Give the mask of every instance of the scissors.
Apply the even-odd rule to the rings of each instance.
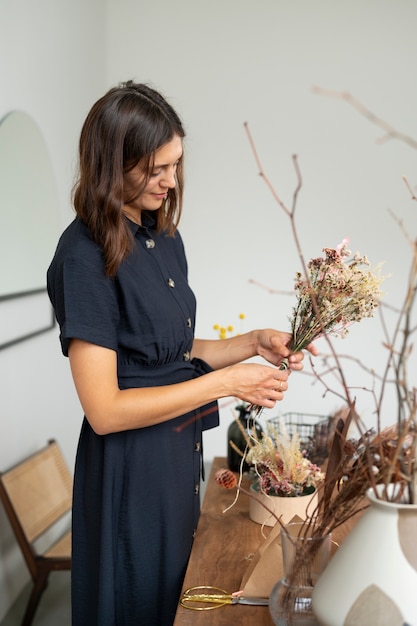
[[[230,594],[226,591],[220,588],[211,586],[196,586],[185,590],[180,600],[180,604],[185,608],[196,610],[209,610],[221,607],[230,604],[255,605],[268,606],[269,602],[269,598],[251,597],[245,597],[237,594]]]

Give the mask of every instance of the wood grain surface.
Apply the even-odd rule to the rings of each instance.
[[[222,512],[233,502],[235,490],[226,490],[216,484],[214,477],[215,471],[228,465],[225,458],[215,457],[209,477],[198,527],[184,583],[184,589],[199,585],[210,585],[222,588],[228,592],[233,592],[239,590],[242,578],[250,562],[250,558],[264,540],[261,531],[261,526],[249,520],[248,507],[248,496],[241,493],[237,502],[228,512]],[[264,606],[229,605],[207,611],[199,611],[178,607],[174,626],[197,626],[201,625],[220,626],[273,626],[268,607]],[[270,528],[264,528],[265,536],[270,532]]]

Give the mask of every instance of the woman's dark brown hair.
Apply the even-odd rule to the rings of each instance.
[[[79,143],[79,177],[74,187],[73,200],[76,213],[89,228],[95,241],[103,248],[107,275],[114,276],[120,264],[131,250],[133,245],[132,236],[123,214],[124,194],[123,190],[124,174],[141,162],[145,175],[143,183],[135,195],[140,195],[147,183],[152,170],[155,152],[177,135],[183,139],[185,134],[181,121],[172,107],[162,95],[147,85],[129,81],[111,89],[93,105],[83,125]],[[166,230],[170,236],[174,233],[181,215],[184,179],[182,157],[176,171],[177,182],[175,189],[169,189],[167,197],[162,206],[156,213],[156,227],[158,231]]]

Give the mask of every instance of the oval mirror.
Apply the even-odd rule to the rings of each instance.
[[[48,329],[52,325],[46,293],[46,271],[56,246],[59,229],[59,218],[57,196],[52,166],[46,145],[39,128],[29,115],[21,111],[13,111],[5,116],[0,123],[0,309],[1,313],[0,348]]]
[[[58,225],[57,212],[57,198],[51,162],[40,130],[30,116],[23,112],[16,111],[7,115],[0,123],[0,265],[2,269],[0,283],[0,296],[13,294],[44,287],[46,283],[46,271],[57,242]]]

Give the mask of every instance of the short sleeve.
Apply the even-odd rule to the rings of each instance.
[[[119,309],[117,299],[115,280],[105,276],[103,264],[86,263],[81,259],[71,257],[62,260],[54,269],[54,275],[50,279],[49,291],[59,326],[61,346],[63,354],[67,357],[70,340],[76,338],[101,346],[115,350],[118,348],[118,339]]]

